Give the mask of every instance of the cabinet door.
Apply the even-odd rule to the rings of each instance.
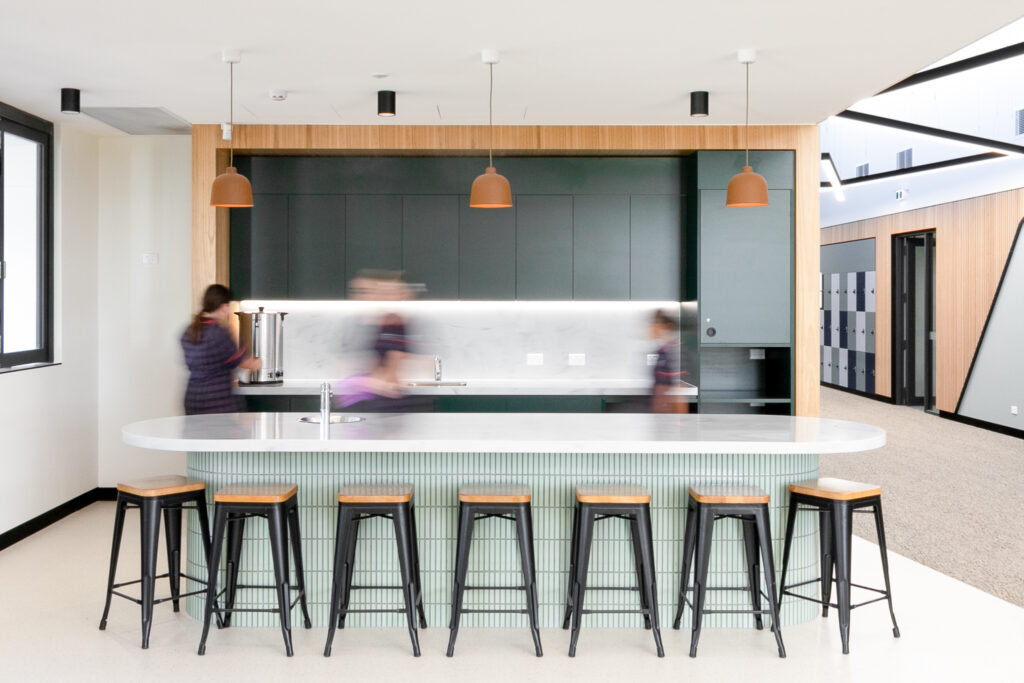
[[[459,214],[457,195],[421,195],[403,197],[403,219],[402,242],[403,264],[406,280],[411,283],[423,283],[426,287],[425,299],[458,299],[458,248]]]
[[[683,218],[681,197],[660,195],[633,195],[630,199],[630,300],[645,300],[679,301],[681,297],[682,227]]]
[[[402,197],[397,195],[348,195],[346,199],[345,271],[347,282],[357,276],[359,272],[367,269],[402,270]]]
[[[288,299],[288,195],[262,195],[259,210],[252,212],[251,220],[250,265],[250,294],[252,298],[271,299]]]
[[[702,190],[700,194],[700,343],[769,344],[789,344],[792,337],[793,275],[791,191],[786,190],[769,190],[769,205],[765,207],[726,208],[724,190]]]
[[[495,210],[469,208],[469,196],[460,196],[460,209],[458,249],[459,269],[459,298],[463,300],[511,300],[515,298],[516,257],[515,208]]]
[[[569,195],[517,195],[515,207],[516,215],[516,298],[523,300],[568,300],[573,298],[573,197]]]
[[[289,297],[295,299],[341,299],[346,297],[345,238],[345,197],[333,195],[291,195],[289,203],[288,238],[288,285]]]
[[[577,300],[629,300],[630,272],[630,199],[628,195],[576,195],[574,199],[573,224],[573,298]]]

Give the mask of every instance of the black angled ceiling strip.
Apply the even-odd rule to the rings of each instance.
[[[1016,154],[1024,154],[1024,146],[1017,145],[997,140],[969,135],[894,119],[868,114],[851,110],[846,110],[835,115],[838,117],[870,124],[903,130],[910,132],[942,138]]]
[[[931,69],[917,73],[883,90],[877,94],[882,94],[933,80],[1022,55],[1024,55],[1024,42],[1022,42]]]
[[[843,187],[895,177],[908,175],[971,163],[1006,157],[1005,153],[989,152],[961,157],[889,171],[876,173],[847,179],[840,179]],[[827,182],[821,182],[820,186],[828,189],[832,185]]]

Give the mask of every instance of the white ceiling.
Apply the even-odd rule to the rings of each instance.
[[[80,87],[83,107],[163,107],[193,124],[227,120],[227,66],[220,61],[220,47],[241,48],[242,60],[235,69],[236,122],[409,125],[487,123],[487,70],[478,57],[482,48],[498,48],[503,61],[495,67],[495,124],[731,124],[743,121],[743,68],[735,61],[737,48],[756,47],[760,58],[751,68],[751,123],[816,123],[1023,15],[1021,0],[926,0],[830,2],[819,0],[730,0],[721,2],[568,0],[394,0],[387,2],[368,0],[180,0],[160,3],[131,0],[4,0],[0,20],[0,101],[53,120],[113,135],[118,131],[86,118],[59,114],[59,88]],[[688,91],[710,90],[712,116],[701,121],[688,118]],[[398,92],[398,117],[377,118],[375,90],[392,89]],[[286,102],[271,102],[268,89],[288,89]],[[370,76],[378,71],[392,75],[379,80]]]

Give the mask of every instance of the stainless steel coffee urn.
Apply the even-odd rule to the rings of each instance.
[[[258,370],[248,370],[242,371],[239,382],[243,384],[279,384],[283,382],[283,320],[286,312],[267,312],[261,305],[257,312],[236,312],[240,319],[239,342],[255,358],[262,360],[262,367]]]

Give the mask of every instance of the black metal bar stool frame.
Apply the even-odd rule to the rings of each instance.
[[[507,613],[528,615],[536,656],[541,657],[543,653],[538,626],[538,606],[531,503],[481,503],[460,501],[459,506],[455,577],[453,584],[449,642],[446,655],[452,658],[459,629],[461,615],[471,613]],[[516,586],[467,586],[466,580],[475,522],[489,518],[495,518],[513,521],[516,527],[524,585]],[[463,607],[464,594],[466,590],[521,590],[525,592],[526,609],[467,609]]]
[[[775,636],[780,658],[786,657],[779,621],[778,602],[776,598],[775,570],[770,533],[768,505],[764,503],[701,503],[689,496],[679,594],[673,628],[679,630],[685,604],[689,604],[692,611],[692,623],[690,657],[696,656],[704,614],[716,613],[733,614],[753,614],[757,630],[763,630],[762,615],[771,617],[771,629]],[[714,524],[719,519],[735,519],[741,521],[748,578],[748,586],[707,586]],[[705,608],[706,594],[710,590],[749,591],[753,609],[718,609],[710,610]],[[761,590],[760,577],[762,565],[767,592]],[[768,600],[769,609],[762,609],[761,598]],[[689,577],[691,566],[694,570],[692,586]],[[687,599],[687,592],[693,593],[692,601]]]
[[[893,636],[899,638],[900,634],[893,609],[880,495],[851,500],[837,500],[791,492],[785,539],[780,591],[780,599],[786,595],[821,604],[823,617],[827,617],[829,606],[838,610],[843,654],[849,654],[850,613],[852,609],[883,600],[887,600],[893,627]],[[874,514],[885,586],[884,590],[852,583],[851,578],[852,519],[854,513]],[[799,510],[819,512],[821,575],[816,578],[794,584],[786,584],[786,578],[796,516]],[[851,586],[877,593],[879,597],[851,605]],[[820,583],[821,599],[816,599],[790,590],[813,583]],[[837,602],[831,602],[833,579],[836,586]]]
[[[142,649],[148,648],[154,605],[171,600],[174,612],[180,612],[179,599],[206,592],[206,580],[191,576],[180,571],[181,547],[182,510],[194,509],[198,512],[205,556],[209,559],[211,542],[204,490],[157,496],[139,496],[121,491],[117,494],[114,530],[104,610],[99,626],[100,630],[105,630],[113,594],[142,606]],[[135,508],[140,509],[141,549],[141,578],[115,584],[115,578],[126,511]],[[164,519],[168,565],[168,573],[156,575],[161,511]],[[155,580],[169,578],[171,596],[155,599]],[[180,578],[185,578],[203,584],[204,588],[186,593],[180,593]],[[141,598],[136,598],[118,591],[122,587],[141,583]]]
[[[346,616],[353,613],[405,613],[414,656],[420,656],[416,617],[418,612],[419,627],[426,628],[427,623],[423,604],[414,508],[411,502],[393,503],[339,503],[329,623],[324,655],[330,657],[336,629],[344,629]],[[360,521],[372,518],[391,519],[394,525],[402,585],[392,586],[353,585],[356,546]],[[349,609],[352,590],[391,589],[403,591],[404,609]]]
[[[223,624],[219,623],[217,628],[230,626],[231,615],[236,612],[265,612],[278,614],[287,655],[293,656],[290,613],[296,604],[300,604],[306,630],[312,626],[308,610],[301,547],[297,496],[292,496],[288,500],[277,503],[248,503],[216,502],[212,548],[209,558],[209,575],[203,629],[198,654],[204,655],[212,614],[223,615]],[[269,539],[274,568],[275,585],[244,585],[238,583],[239,565],[245,521],[253,516],[267,519]],[[268,589],[277,592],[277,608],[236,608],[234,604],[238,589]],[[217,588],[218,566],[226,532],[228,548],[225,565],[225,588],[218,593]],[[289,540],[294,560],[296,584],[291,583],[288,552]],[[219,599],[222,595],[226,597],[224,607],[219,606]],[[291,591],[299,592],[295,600],[291,599]]]
[[[575,656],[583,615],[599,613],[638,613],[643,616],[646,629],[652,630],[659,658],[664,656],[657,606],[657,590],[649,503],[580,503],[575,507],[570,555],[570,564],[566,605],[562,628],[568,630],[571,620],[572,628],[569,650],[569,657]],[[637,582],[637,586],[613,586],[587,587],[587,576],[595,522],[609,519],[621,519],[629,522]],[[586,590],[604,590],[637,591],[639,595],[640,609],[583,609]]]

